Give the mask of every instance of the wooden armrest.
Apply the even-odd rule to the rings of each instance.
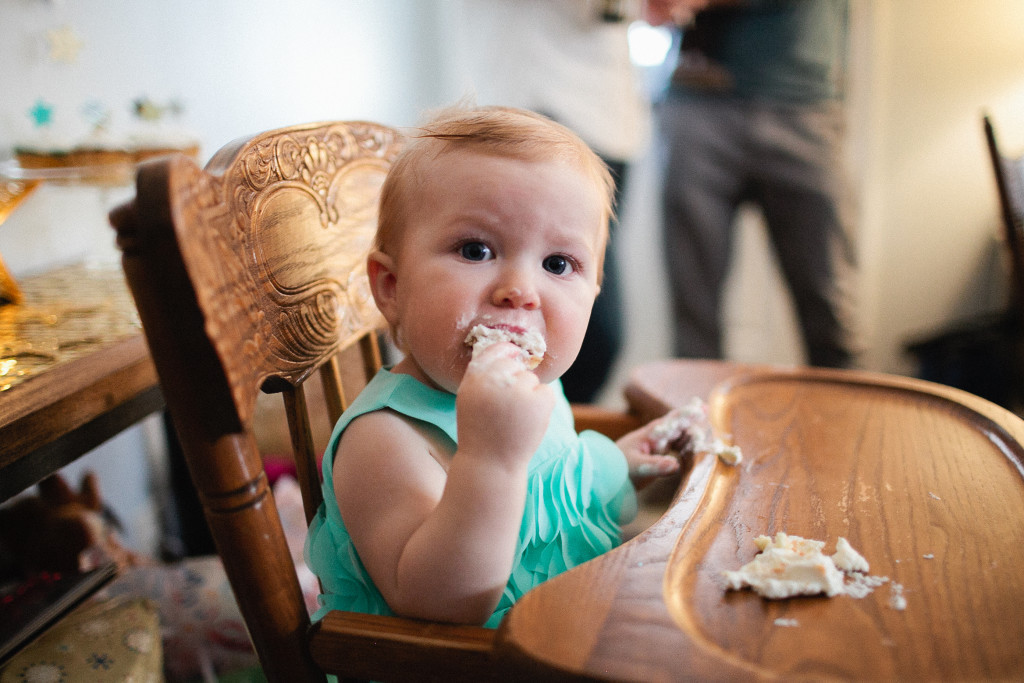
[[[474,626],[448,624],[389,616],[384,616],[338,611],[332,611],[310,628],[310,652],[315,662],[326,672],[342,672],[348,677],[390,680],[498,680],[493,662],[497,630]]]
[[[638,417],[629,413],[604,408],[588,404],[572,404],[576,431],[593,430],[601,433],[612,439],[616,440],[631,431],[640,427],[645,423]]]

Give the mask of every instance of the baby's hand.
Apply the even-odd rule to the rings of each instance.
[[[673,410],[643,427],[628,434],[617,442],[626,455],[631,477],[638,487],[646,484],[655,477],[673,473],[679,470],[678,457],[685,453],[707,452],[717,455],[721,461],[730,466],[738,465],[743,459],[739,446],[727,445],[713,434],[706,403],[695,397],[685,406]]]
[[[641,488],[657,477],[669,476],[680,470],[679,454],[688,440],[688,436],[678,424],[677,414],[673,412],[627,434],[618,440],[617,444],[625,454],[631,479],[637,488]]]
[[[547,429],[555,401],[553,389],[538,380],[537,376],[523,365],[521,350],[512,343],[499,342],[477,352],[468,366],[458,390],[456,399],[458,422],[459,451],[490,456],[518,466],[527,463],[538,447]]]
[[[629,475],[636,488],[642,488],[656,478],[670,475],[680,471],[679,458],[675,455],[652,452],[652,441],[648,435],[648,428],[644,427],[629,433],[618,440],[617,444],[625,455],[629,471]]]

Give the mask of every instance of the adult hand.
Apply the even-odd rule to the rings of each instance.
[[[698,12],[704,9],[710,4],[710,0],[645,0],[642,14],[644,21],[653,26],[672,24],[679,26],[684,26],[690,23]]]

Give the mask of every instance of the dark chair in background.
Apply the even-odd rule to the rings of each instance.
[[[1008,316],[1016,323],[1018,331],[1024,318],[1024,156],[1007,156],[1001,152],[990,117],[986,115],[983,120],[987,144],[994,171],[1004,229],[1004,237],[1010,259],[1010,291]]]
[[[986,114],[982,120],[985,139],[993,170],[1003,228],[1003,237],[1009,262],[1008,300],[1005,310],[964,322],[938,334],[909,344],[906,349],[919,360],[919,377],[966,390],[1012,410],[1020,411],[1024,406],[1024,156],[1008,156],[1001,151],[991,118]]]

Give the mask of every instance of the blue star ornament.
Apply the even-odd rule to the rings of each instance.
[[[36,127],[44,127],[52,124],[53,110],[53,106],[40,99],[34,105],[28,112]]]

